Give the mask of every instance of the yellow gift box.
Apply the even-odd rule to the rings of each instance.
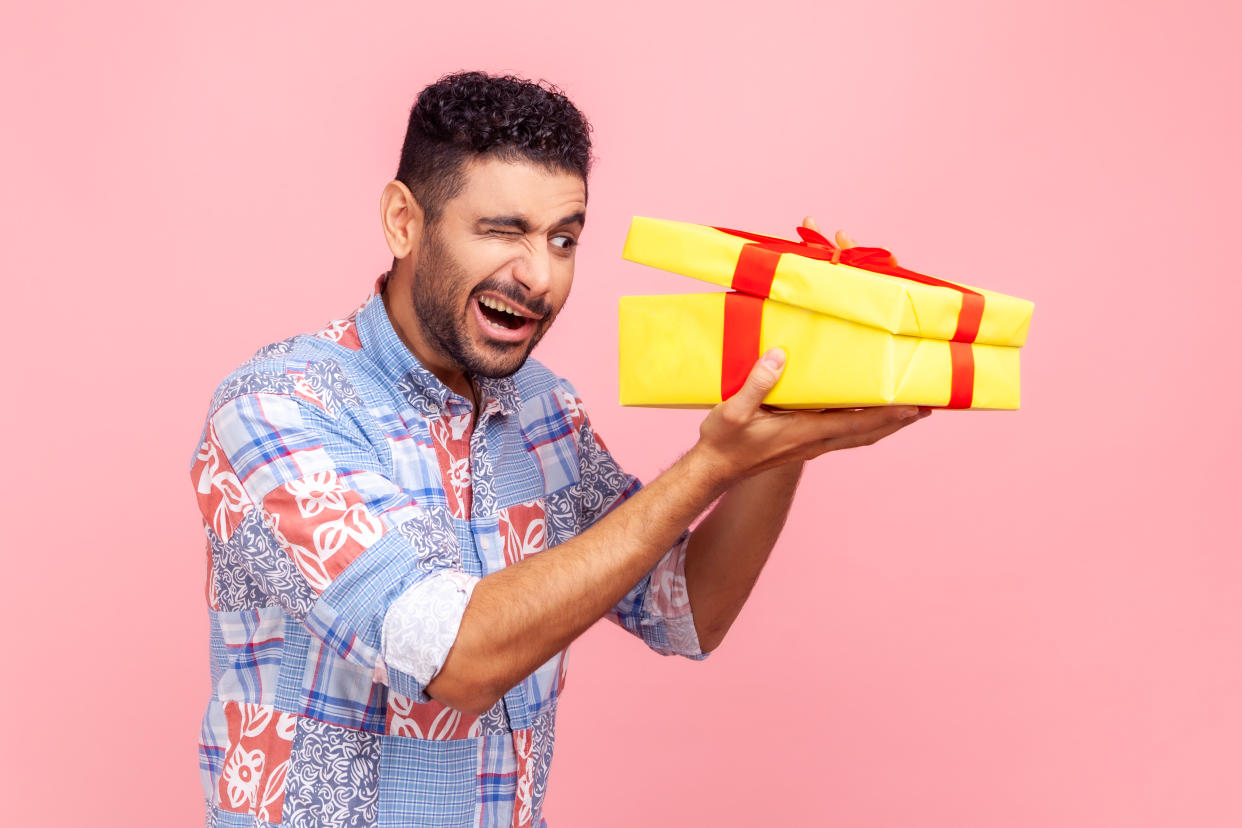
[[[764,402],[786,408],[816,408],[906,404],[951,408],[1016,409],[1019,405],[1019,347],[1027,336],[1033,304],[1025,300],[951,283],[898,267],[887,251],[875,247],[840,251],[816,232],[800,227],[801,243],[733,230],[635,217],[624,253],[626,258],[733,288],[741,292],[622,298],[620,308],[620,398],[623,405],[694,407],[713,406],[736,391],[760,354],[778,345],[789,355],[785,373]]]
[[[887,252],[874,247],[840,251],[804,242],[811,234],[801,227],[804,243],[728,229],[635,216],[622,255],[626,259],[726,287],[875,327],[896,334],[946,340],[955,339],[963,306],[963,293],[941,280],[925,277],[929,284],[863,269],[889,257]],[[982,297],[983,313],[972,342],[1020,347],[1026,340],[1034,304],[1026,300],[963,285],[969,292]],[[765,286],[740,277],[748,259],[770,282]],[[852,260],[860,261],[860,267],[847,263]]]
[[[757,302],[762,310],[759,343],[737,367],[748,372],[759,354],[772,347],[782,347],[788,356],[785,371],[764,402],[784,408],[858,407],[891,404],[946,406],[950,400],[954,366],[950,348],[969,348],[973,361],[970,408],[1015,409],[1019,407],[1019,348],[961,343],[895,335],[872,327],[781,303],[737,294],[709,293],[701,294],[623,297],[620,301],[620,403],[628,406],[709,407],[722,401],[723,372],[727,369],[724,332],[727,302]]]

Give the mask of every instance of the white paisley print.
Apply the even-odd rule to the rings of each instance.
[[[458,571],[447,570],[432,574],[417,583],[398,598],[388,610],[384,623],[382,652],[386,666],[411,674],[422,686],[428,684],[441,667],[455,640],[463,612],[479,579]]]

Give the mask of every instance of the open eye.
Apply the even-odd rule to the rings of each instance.
[[[561,235],[553,238],[552,241],[556,246],[564,250],[566,250],[576,246],[577,242],[572,236]]]

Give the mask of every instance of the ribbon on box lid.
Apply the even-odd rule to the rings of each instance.
[[[724,349],[721,379],[721,399],[727,399],[741,388],[759,354],[763,300],[769,297],[777,266],[782,255],[789,254],[850,266],[931,286],[948,288],[959,292],[962,297],[954,336],[950,342],[951,376],[950,398],[945,408],[971,408],[974,380],[974,359],[971,345],[977,337],[985,303],[983,295],[969,288],[899,267],[891,253],[883,248],[865,247],[839,248],[817,231],[804,227],[797,227],[801,242],[715,226],[718,231],[749,240],[741,249],[732,278],[733,293],[726,294],[723,341]]]

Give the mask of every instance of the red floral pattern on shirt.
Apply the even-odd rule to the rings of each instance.
[[[498,527],[507,566],[546,549],[547,541],[545,512],[541,502],[535,501],[503,508],[498,517]]]
[[[443,480],[443,485],[450,512],[454,518],[467,519],[471,513],[471,473],[470,462],[471,412],[453,416],[445,416],[430,420],[428,424]]]
[[[292,714],[279,712],[269,706],[227,701],[224,706],[229,741],[219,785],[220,809],[253,815],[264,821],[278,823],[282,821],[285,786],[297,717]]]
[[[434,700],[424,703],[418,703],[405,696],[390,691],[388,703],[386,730],[389,734],[419,739],[442,740],[473,738],[482,734],[481,716],[468,714]]]
[[[200,511],[217,537],[223,541],[227,541],[236,527],[252,506],[236,474],[220,444],[214,425],[209,425],[204,442],[200,445],[191,473],[191,478],[195,482]]]
[[[325,471],[295,480],[275,489],[264,498],[263,505],[270,518],[270,529],[280,544],[292,558],[313,589],[321,593],[340,572],[384,534],[382,522],[368,511],[359,494],[342,483],[334,471]]]

